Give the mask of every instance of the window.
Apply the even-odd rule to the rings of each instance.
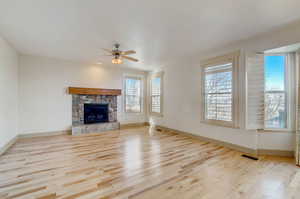
[[[130,112],[137,113],[141,112],[141,96],[142,88],[141,90],[142,84],[142,79],[137,77],[126,77],[125,80],[125,112]]]
[[[226,63],[228,64],[219,65],[205,68],[205,119],[208,120],[224,121],[228,122],[232,122],[232,63]]]
[[[296,79],[297,67],[296,63],[297,59],[296,54],[292,52],[286,53],[268,53],[263,55],[250,53],[246,58],[247,62],[247,94],[247,129],[271,130],[290,131],[295,128],[296,102],[296,83],[295,85]]]
[[[203,66],[202,71],[202,99],[203,105],[202,120],[207,123],[224,126],[231,127],[239,127],[238,120],[238,97],[237,82],[238,78],[237,73],[237,69],[239,57],[239,52],[235,52],[224,56],[208,60]]]
[[[279,129],[283,128],[287,128],[287,104],[286,79],[286,55],[266,55],[265,58],[265,117],[265,128]]]
[[[162,77],[162,73],[159,73],[152,76],[150,82],[150,96],[151,100],[150,107],[150,112],[156,114],[162,114]]]

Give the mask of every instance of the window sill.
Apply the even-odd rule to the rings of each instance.
[[[143,111],[139,112],[136,112],[124,111],[125,114],[144,114],[144,112]]]
[[[150,112],[150,114],[149,112],[150,116],[161,117],[163,117],[163,114],[161,113]]]
[[[295,130],[289,129],[261,129],[257,131],[260,133],[291,133],[295,132]]]
[[[239,127],[234,127],[233,123],[221,122],[222,121],[207,120],[204,120],[200,121],[201,123],[212,126],[219,127],[223,127],[235,129],[239,129]]]

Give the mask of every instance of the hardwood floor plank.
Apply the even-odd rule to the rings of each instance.
[[[286,158],[262,156],[257,162],[241,157],[241,153],[227,148],[181,135],[168,131],[160,132],[148,127],[142,128],[126,129],[98,134],[90,134],[73,137],[69,135],[61,135],[20,139],[7,153],[0,157],[0,198],[7,199],[17,198],[26,199],[84,199],[117,198],[148,199],[172,198],[209,199],[220,198],[224,199],[245,198],[253,199],[270,198],[300,198],[300,171],[294,164],[292,159]]]

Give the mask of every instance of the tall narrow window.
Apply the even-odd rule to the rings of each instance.
[[[232,63],[226,63],[226,64],[211,66],[204,69],[204,75],[205,91],[204,89],[205,97],[205,119],[210,120],[228,122],[232,122],[232,106],[233,102],[232,91]]]
[[[141,112],[141,88],[142,82],[141,78],[133,77],[126,77],[125,80],[125,112],[131,112],[136,113]]]
[[[162,101],[162,95],[161,97],[162,91],[162,76],[161,74],[157,74],[152,77],[151,78],[150,87],[151,85],[150,95],[151,105],[150,109],[151,113],[162,114],[162,109],[161,105]]]
[[[265,57],[265,128],[274,128],[276,129],[287,128],[287,105],[286,100],[287,102],[286,81],[286,55],[269,55]]]

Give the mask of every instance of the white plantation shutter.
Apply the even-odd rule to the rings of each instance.
[[[296,127],[296,155],[295,153],[296,159],[296,164],[299,165],[300,165],[300,68],[299,70],[300,64],[300,52],[298,52],[296,56],[296,80],[297,84],[296,91]]]
[[[247,89],[247,104],[246,109],[247,116],[246,129],[264,129],[264,91],[265,83],[264,78],[265,80],[264,73],[264,55],[262,54],[248,53],[246,56],[246,67]]]
[[[156,113],[161,113],[161,77],[156,77],[151,80],[151,112]]]

